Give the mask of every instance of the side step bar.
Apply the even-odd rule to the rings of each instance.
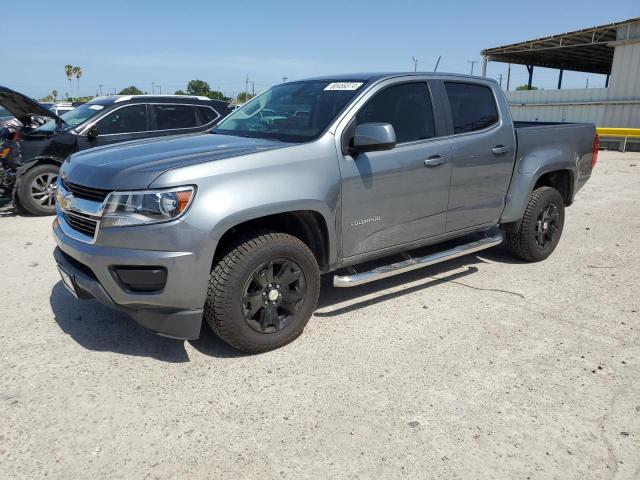
[[[333,281],[334,287],[349,287],[356,286],[403,273],[459,257],[482,250],[490,248],[499,244],[504,240],[499,230],[496,229],[489,232],[483,238],[442,251],[429,254],[425,256],[414,258],[407,253],[403,254],[406,259],[395,263],[374,268],[368,271],[362,272],[358,272],[352,267],[349,268],[351,274],[341,276],[335,275]]]

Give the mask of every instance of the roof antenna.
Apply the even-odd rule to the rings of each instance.
[[[434,69],[434,72],[436,72],[441,59],[441,55],[439,56]]]

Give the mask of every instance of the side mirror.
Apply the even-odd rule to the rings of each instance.
[[[96,125],[92,125],[87,131],[87,137],[90,141],[91,140],[95,139],[98,135],[98,129]]]
[[[351,149],[357,153],[361,153],[375,151],[381,151],[393,149],[397,142],[394,128],[391,124],[385,123],[365,123],[356,127],[352,143]]]

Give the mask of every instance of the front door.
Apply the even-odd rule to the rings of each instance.
[[[393,150],[341,156],[340,163],[342,182],[342,211],[343,255],[349,257],[385,249],[444,233],[451,172],[450,152],[450,140],[440,136],[440,127],[434,119],[434,109],[429,84],[423,81],[414,81],[407,83],[397,83],[381,88],[356,114],[356,124],[379,122],[392,124],[396,132],[397,144]]]
[[[132,104],[120,107],[113,110],[98,120],[95,124],[97,128],[97,136],[93,138],[87,137],[85,133],[79,140],[79,148],[80,150],[132,140],[148,138],[148,108],[146,104]]]

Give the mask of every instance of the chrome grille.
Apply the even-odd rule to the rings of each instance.
[[[62,180],[62,184],[67,191],[72,193],[75,197],[102,202],[107,196],[111,192],[108,190],[97,189],[95,188],[83,186]]]
[[[72,212],[68,211],[64,213],[64,218],[70,227],[92,238],[94,237],[96,232],[99,221],[97,218],[77,212]]]

